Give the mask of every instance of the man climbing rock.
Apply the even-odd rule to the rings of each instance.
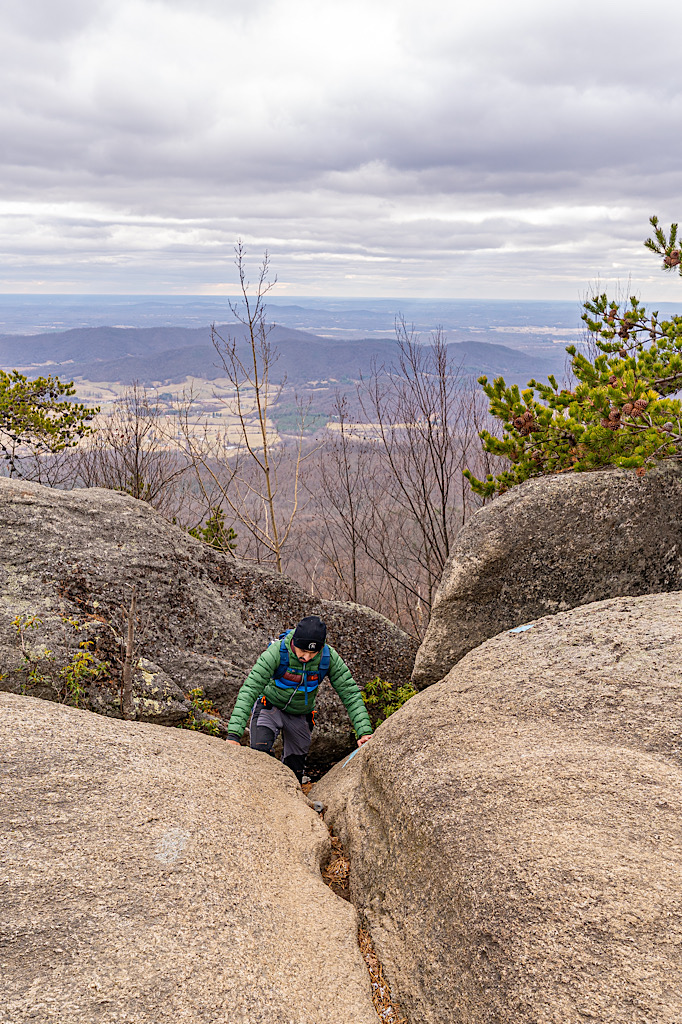
[[[239,743],[250,716],[250,746],[270,754],[277,735],[281,730],[283,741],[282,760],[302,782],[306,757],[310,747],[314,722],[314,708],[319,686],[326,674],[345,706],[356,734],[358,748],[370,738],[372,729],[360,690],[346,665],[337,652],[326,643],[326,625],[318,616],[307,616],[268,647],[259,657],[239,691],[228,727],[228,742]]]

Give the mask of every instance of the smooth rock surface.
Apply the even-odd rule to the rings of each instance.
[[[366,917],[393,991],[415,1024],[678,1024],[682,1019],[682,593],[606,601],[541,619],[524,632],[498,635],[467,655],[443,681],[418,694],[385,722],[355,758],[334,768],[310,794],[329,806],[325,819],[347,844],[351,859],[351,893],[357,909]]]
[[[0,697],[0,757],[2,764],[0,867],[1,886],[0,955],[3,994],[0,1003],[1,1024],[321,1024],[376,1024],[367,973],[357,945],[357,918],[351,905],[333,895],[321,879],[318,862],[328,846],[328,830],[308,805],[291,772],[272,758],[194,733],[114,720],[45,701],[2,693]]]
[[[362,606],[315,600],[290,579],[222,554],[165,521],[146,504],[123,494],[101,489],[61,491],[18,480],[0,479],[0,520],[3,524],[3,542],[0,554],[0,673],[4,673],[0,688],[55,700],[63,686],[59,674],[83,640],[93,640],[98,657],[109,662],[111,670],[106,679],[88,684],[87,706],[107,715],[120,716],[121,637],[127,632],[122,607],[129,604],[133,585],[137,588],[139,617],[137,657],[144,659],[134,679],[138,717],[171,726],[189,715],[188,691],[200,686],[222,714],[229,717],[239,686],[268,641],[307,614],[319,614],[327,621],[329,640],[348,664],[360,686],[376,676],[404,683],[412,669],[417,643],[382,616]],[[340,701],[327,680],[321,689],[318,720],[309,762],[333,760],[355,746],[350,723]],[[40,622],[18,634],[14,619],[25,621],[36,615]],[[22,639],[32,664],[28,665],[21,649]],[[29,679],[28,668],[37,669]]]
[[[614,470],[544,477],[518,485],[477,512],[460,531],[437,592],[429,625],[415,662],[412,682],[419,690],[441,679],[464,654],[503,630],[555,612],[613,597],[682,590],[682,463],[666,463],[639,477],[632,471]]]

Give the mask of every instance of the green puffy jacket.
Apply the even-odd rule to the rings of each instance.
[[[240,739],[249,720],[252,708],[259,696],[264,695],[274,706],[293,714],[306,714],[313,710],[319,686],[313,682],[307,693],[289,688],[284,689],[275,685],[274,674],[280,665],[280,640],[271,643],[259,657],[239,691],[233,712],[228,724],[228,733],[231,738]],[[372,733],[371,723],[359,688],[345,663],[333,648],[329,646],[330,656],[329,679],[341,699],[347,711],[357,738]],[[289,667],[292,672],[303,673],[315,674],[319,667],[322,651],[304,665],[291,650],[291,640],[294,631],[290,630],[285,640],[289,655]]]

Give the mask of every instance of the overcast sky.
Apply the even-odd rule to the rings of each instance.
[[[0,292],[215,293],[234,291],[233,244],[241,236],[255,260],[267,247],[278,278],[276,294],[473,297],[576,298],[597,280],[620,280],[652,298],[682,299],[682,279],[662,274],[642,246],[652,212],[666,222],[682,217],[682,2],[580,0],[554,5],[545,0],[4,0],[0,7],[1,189]]]

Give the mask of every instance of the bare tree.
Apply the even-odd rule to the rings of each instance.
[[[77,464],[79,456],[79,448],[67,448],[62,451],[53,453],[31,454],[22,459],[22,477],[27,480],[33,481],[50,487],[67,489],[77,485]],[[9,467],[7,463],[0,461],[0,474],[9,476]]]
[[[319,518],[322,536],[317,540],[320,557],[331,571],[331,577],[345,597],[357,603],[363,600],[363,590],[360,569],[363,551],[363,540],[367,535],[373,515],[371,505],[371,464],[375,461],[371,449],[359,442],[350,420],[347,396],[337,393],[333,408],[335,430],[328,431],[318,457],[316,471],[306,489],[313,498],[318,494],[324,499]]]
[[[190,464],[183,450],[169,434],[166,408],[154,394],[135,382],[118,400],[110,414],[101,418],[94,433],[74,451],[73,469],[77,483],[83,486],[97,486],[123,491],[150,504],[169,518],[176,514],[182,504],[181,482]]]
[[[172,404],[162,403],[156,393],[134,382],[116,401],[111,412],[99,414],[91,432],[76,446],[52,453],[29,454],[21,465],[24,478],[49,486],[68,489],[75,487],[101,487],[122,491],[149,503],[169,519],[179,516],[190,498],[188,491],[190,463],[167,423],[179,412]]]
[[[467,466],[480,465],[481,447],[478,432],[487,422],[486,406],[470,376],[454,363],[442,332],[438,330],[425,345],[401,319],[397,322],[398,352],[395,367],[374,367],[371,377],[360,385],[359,398],[365,425],[351,424],[344,399],[337,400],[335,430],[327,435],[319,462],[320,500],[316,503],[318,523],[316,538],[328,565],[350,599],[364,601],[421,637],[428,621],[433,598],[457,532],[471,511],[479,507],[482,501],[472,493],[461,471]]]
[[[128,608],[122,607],[121,612],[127,627],[127,633],[125,645],[122,672],[122,698],[121,703],[122,715],[124,719],[134,719],[133,686],[132,688],[133,657],[135,642],[135,633],[137,596],[136,587],[133,585],[130,605]]]
[[[230,304],[231,311],[241,328],[233,334],[222,334],[212,324],[211,336],[225,373],[233,389],[233,398],[221,402],[235,420],[236,439],[227,431],[212,433],[206,423],[199,425],[192,421],[191,398],[179,422],[186,448],[194,466],[198,488],[204,497],[206,514],[231,512],[236,524],[244,528],[252,541],[257,559],[273,560],[278,572],[283,572],[283,551],[289,538],[294,520],[300,508],[300,484],[307,408],[301,405],[297,441],[293,447],[283,445],[270,421],[270,411],[281,395],[286,380],[275,378],[276,351],[269,338],[273,325],[267,324],[265,298],[277,280],[269,280],[269,256],[265,253],[253,292],[246,274],[246,253],[240,241],[235,249],[241,299],[239,304]],[[282,484],[282,473],[287,475],[287,487]],[[246,551],[240,544],[240,554]]]
[[[401,318],[396,325],[399,348],[397,367],[381,372],[378,367],[359,395],[367,417],[376,423],[378,450],[388,478],[387,500],[377,507],[372,533],[366,538],[366,551],[399,586],[413,595],[413,625],[419,634],[428,618],[433,598],[454,539],[473,501],[467,488],[462,489],[462,471],[470,461],[471,448],[480,446],[477,431],[481,402],[461,366],[453,364],[442,330],[435,331],[429,345],[423,345]]]

